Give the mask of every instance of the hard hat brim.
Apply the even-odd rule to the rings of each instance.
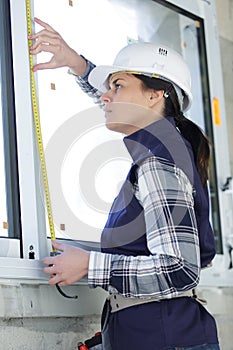
[[[122,72],[129,71],[129,67],[110,66],[104,65],[103,65],[95,67],[89,74],[88,80],[90,84],[101,92],[103,93],[107,91],[108,90],[107,85],[107,80],[110,75],[117,72]],[[132,69],[132,71],[137,71],[134,69]]]

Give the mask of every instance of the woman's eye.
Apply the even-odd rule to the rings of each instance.
[[[121,86],[120,84],[115,84],[115,89],[118,90],[122,87]]]

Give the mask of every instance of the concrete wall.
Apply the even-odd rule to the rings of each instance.
[[[74,286],[64,287],[63,291],[70,295],[78,295],[78,299],[69,299],[65,298],[59,294],[55,287],[44,284],[16,283],[18,282],[17,281],[0,281],[0,350],[53,350],[57,349],[66,350],[73,350],[77,349],[77,343],[91,337],[98,331],[100,331],[100,315],[106,295],[106,293],[100,289],[93,290],[88,287],[86,283]]]
[[[0,349],[3,350],[56,350],[73,350],[77,349],[77,343],[93,336],[96,331],[100,330],[99,321],[99,316],[93,315],[94,316],[72,317],[65,317],[17,318],[0,318]]]

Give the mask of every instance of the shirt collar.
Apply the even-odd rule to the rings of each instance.
[[[161,152],[163,147],[164,150],[168,148],[171,143],[172,136],[175,132],[176,136],[178,132],[175,127],[175,122],[173,117],[167,117],[159,120],[149,125],[142,129],[140,129],[124,138],[124,142],[126,147],[134,162],[137,163],[146,157],[150,155],[158,155],[162,156]]]

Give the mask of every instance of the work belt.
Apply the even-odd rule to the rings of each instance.
[[[111,308],[111,312],[113,313],[132,306],[148,303],[156,301],[168,300],[172,299],[155,297],[147,298],[134,298],[124,297],[120,294],[116,294],[114,293],[109,295],[108,299],[110,302]],[[180,294],[173,298],[173,299],[183,297],[191,297],[196,300],[202,304],[206,304],[206,300],[202,299],[198,297],[195,289],[191,289],[193,290],[190,290]]]

